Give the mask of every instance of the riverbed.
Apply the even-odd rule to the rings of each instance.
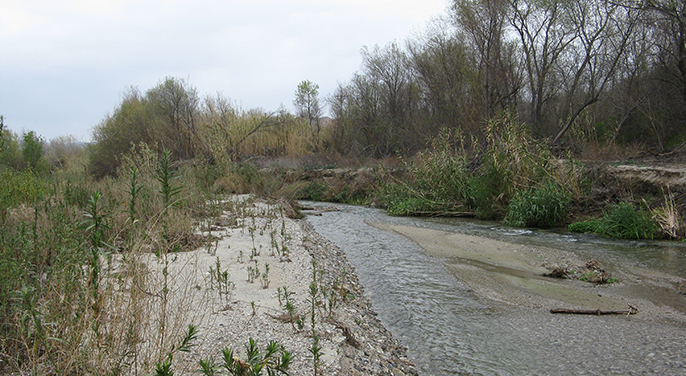
[[[337,204],[337,211],[324,210],[307,218],[317,232],[343,250],[356,272],[382,322],[408,349],[408,354],[422,375],[613,374],[685,374],[686,366],[683,350],[686,344],[686,296],[678,292],[686,277],[686,248],[682,243],[613,241],[558,231],[537,231],[504,227],[496,223],[479,221],[388,217],[382,210]],[[595,259],[620,282],[601,286],[573,279],[552,279],[541,275],[557,266],[574,266]],[[625,310],[630,306],[640,310],[636,315],[589,316],[552,314],[550,308]],[[330,204],[311,204],[322,209]]]

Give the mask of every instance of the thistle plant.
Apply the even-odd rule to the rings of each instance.
[[[168,254],[170,250],[175,251],[179,250],[180,246],[176,245],[172,248],[169,242],[169,238],[168,219],[167,215],[163,215],[163,219],[162,223],[163,231],[162,237],[165,243],[156,254],[163,263],[162,274],[163,278],[161,294],[161,310],[159,326],[160,348],[164,344],[165,338],[165,332],[167,317],[167,309],[169,294],[169,268],[170,262]],[[166,214],[168,210],[178,202],[174,199],[181,192],[181,186],[173,187],[173,181],[179,178],[172,169],[171,153],[165,149],[159,160],[156,173],[156,177],[160,185],[159,192],[162,197],[163,203],[163,213]]]
[[[133,167],[129,169],[130,179],[127,193],[129,197],[128,208],[129,220],[133,225],[137,220],[137,215],[136,204],[139,197],[140,193],[143,188],[139,181],[140,173],[137,167]]]
[[[97,336],[99,332],[99,319],[103,303],[99,288],[102,268],[101,261],[101,256],[104,245],[110,248],[115,248],[104,241],[104,234],[108,227],[105,221],[108,215],[101,213],[100,203],[102,198],[102,194],[98,190],[90,196],[87,207],[83,214],[85,218],[81,223],[81,228],[90,233],[90,249],[91,253],[90,258],[88,286],[91,294],[91,306],[95,319],[93,328]]]
[[[175,198],[181,191],[181,186],[173,187],[173,182],[179,178],[172,169],[173,168],[173,164],[171,160],[171,153],[165,148],[159,161],[158,168],[156,172],[156,177],[160,185],[160,194],[162,195],[164,211],[168,209],[168,208],[176,203]]]

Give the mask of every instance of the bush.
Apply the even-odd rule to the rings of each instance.
[[[594,233],[600,236],[611,238],[626,239],[653,239],[656,235],[657,226],[655,222],[647,212],[636,210],[634,206],[628,203],[620,203],[610,207],[605,213],[601,220],[592,220],[570,224],[568,228],[571,232],[590,233]]]
[[[656,226],[648,213],[641,211],[637,211],[634,206],[628,203],[620,203],[611,207],[605,214],[596,233],[601,236],[613,238],[632,239],[653,239],[655,235]]]
[[[505,223],[512,226],[521,227],[551,227],[563,221],[567,213],[571,200],[564,190],[562,190],[554,183],[551,182],[541,187],[525,190],[518,190],[508,206],[508,213],[505,219]]]
[[[500,174],[497,170],[490,168],[482,175],[473,176],[468,183],[468,189],[467,206],[475,211],[477,218],[486,220],[501,219],[504,215],[507,204],[506,197],[507,187],[508,183],[504,176]]]
[[[601,222],[602,221],[596,219],[585,221],[573,223],[568,226],[568,230],[571,232],[584,233],[596,233],[600,226]]]
[[[433,140],[431,150],[419,154],[417,163],[408,165],[409,175],[401,179],[395,179],[389,183],[382,183],[376,194],[378,202],[387,209],[389,214],[401,216],[427,214],[442,215],[457,211],[464,212],[469,188],[467,161],[460,135],[453,135],[448,131],[443,131],[438,137]]]

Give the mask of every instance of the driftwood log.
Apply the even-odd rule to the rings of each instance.
[[[638,313],[638,309],[637,309],[629,304],[629,309],[620,311],[615,310],[605,311],[599,309],[595,310],[579,309],[553,308],[549,311],[552,313],[579,314],[586,315],[605,315],[618,314],[629,315]]]

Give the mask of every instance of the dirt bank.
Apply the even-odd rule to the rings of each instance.
[[[554,307],[560,307],[577,309],[626,310],[628,304],[639,309],[638,319],[664,321],[686,326],[686,298],[678,292],[676,287],[686,282],[683,278],[637,267],[615,267],[610,273],[619,279],[618,283],[599,285],[574,279],[559,279],[542,276],[559,266],[571,268],[583,265],[589,260],[580,260],[575,254],[558,249],[520,245],[481,237],[421,228],[383,224],[374,224],[379,228],[399,233],[413,240],[431,255],[442,259],[454,275],[482,296],[509,304],[531,307],[538,310],[548,310]]]

